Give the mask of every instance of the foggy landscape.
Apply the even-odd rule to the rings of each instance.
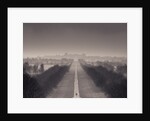
[[[24,23],[23,26],[23,97],[26,98],[127,98],[127,23]]]

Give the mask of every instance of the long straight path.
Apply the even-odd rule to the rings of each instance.
[[[74,86],[74,98],[80,98],[79,87],[78,78],[78,74],[77,70],[78,66],[77,67],[78,62],[76,60],[75,63],[75,73]]]
[[[52,90],[48,95],[47,98],[106,98],[106,95],[99,89],[101,88],[96,87],[96,86],[93,81],[82,68],[79,62],[78,61],[74,61],[71,66],[69,70],[64,76],[62,80],[58,83],[57,87]]]

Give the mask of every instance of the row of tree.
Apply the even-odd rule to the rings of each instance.
[[[126,98],[127,96],[127,78],[121,74],[119,73],[115,73],[114,71],[110,70],[109,70],[106,68],[102,66],[94,66],[87,64],[84,60],[80,60],[80,63],[82,67],[93,80],[96,86],[100,87],[109,97],[120,98]]]
[[[64,75],[69,69],[71,64],[69,65],[64,65],[62,66],[56,65],[51,68],[50,68],[44,72],[36,76],[32,77],[25,71],[23,75],[23,97],[26,98],[41,98],[46,97],[49,92],[57,85],[60,80],[61,82],[61,80]]]
[[[34,64],[33,67],[31,64],[30,66],[28,62],[25,62],[23,65],[23,71],[28,73],[32,73],[30,72],[35,73],[39,73],[37,72],[43,73],[44,71],[44,64],[40,64],[40,68],[38,64]],[[39,68],[38,69],[38,67],[39,67]]]

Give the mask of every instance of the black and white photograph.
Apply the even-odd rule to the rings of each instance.
[[[142,57],[142,36],[142,22],[143,8],[99,8],[101,7],[93,8],[65,8],[58,7],[34,8],[14,8],[8,7],[8,13],[8,76],[7,86],[8,100],[8,113],[31,114],[77,114],[115,114],[117,113],[122,114],[126,113],[130,114],[143,112],[142,98],[143,94]]]
[[[127,33],[127,23],[23,23],[23,98],[127,98]]]

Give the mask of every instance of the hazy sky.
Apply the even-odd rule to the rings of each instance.
[[[23,26],[23,47],[24,57],[31,57],[48,55],[52,55],[68,53],[73,53],[80,54],[84,53],[88,55],[110,56],[126,56],[127,54],[127,24],[125,23],[24,23]]]

